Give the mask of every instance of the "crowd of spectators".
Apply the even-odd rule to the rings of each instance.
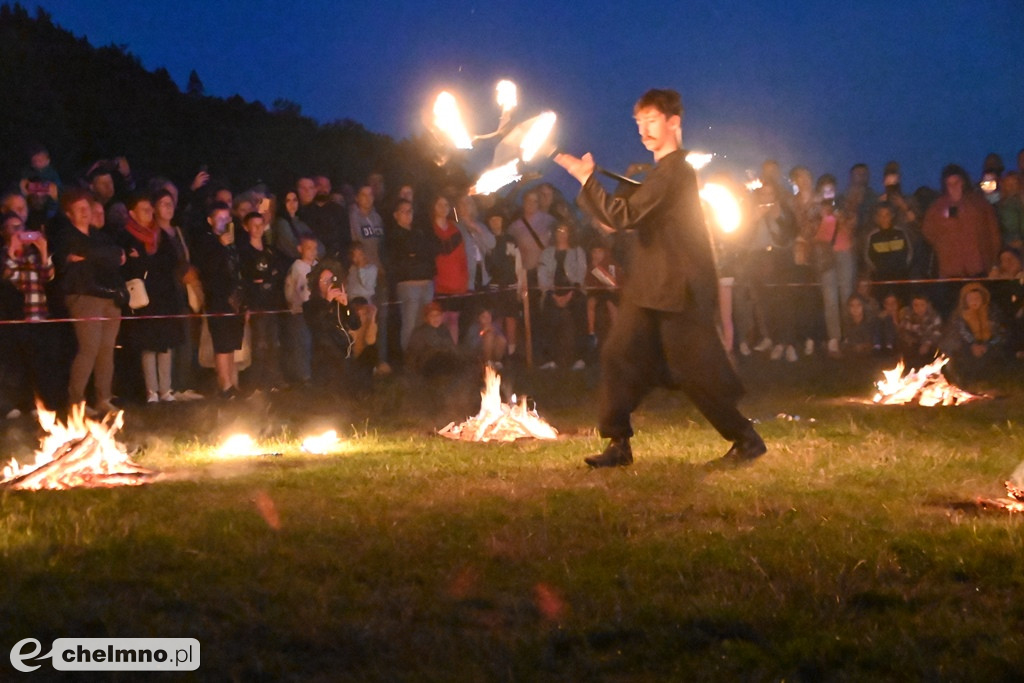
[[[98,161],[70,183],[56,173],[45,148],[35,147],[27,153],[29,164],[0,197],[4,245],[0,335],[0,411],[30,410],[35,396],[51,409],[87,400],[92,411],[109,411],[122,401],[157,403],[212,396],[224,399],[313,385],[358,397],[372,391],[375,381],[396,371],[424,377],[528,359],[543,370],[581,370],[593,364],[606,331],[616,316],[617,289],[629,273],[630,234],[614,235],[576,209],[549,182],[514,191],[509,197],[473,196],[454,186],[435,192],[406,183],[390,191],[381,173],[337,190],[325,176],[300,177],[288,188],[229,188],[202,170],[184,188],[161,176],[137,178],[126,158]],[[830,173],[817,177],[799,165],[784,177],[776,162],[765,161],[757,188],[738,192],[744,217],[738,230],[727,234],[709,218],[719,257],[723,342],[730,353],[794,362],[817,353],[836,358],[891,354],[922,364],[942,351],[953,356],[963,373],[974,376],[1001,358],[1024,358],[1024,205],[1021,178],[1024,150],[1011,171],[994,154],[986,158],[978,184],[958,165],[942,169],[939,192],[923,187],[905,194],[897,162],[885,165],[882,191],[874,191],[867,165],[854,165],[844,189]]]

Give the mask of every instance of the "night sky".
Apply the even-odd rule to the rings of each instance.
[[[559,113],[559,146],[576,153],[591,151],[603,166],[623,171],[629,162],[650,160],[637,138],[631,115],[633,102],[648,87],[671,87],[681,91],[685,107],[684,142],[687,147],[718,153],[714,168],[741,173],[768,157],[778,158],[785,170],[800,162],[815,173],[834,172],[844,186],[849,166],[862,160],[871,166],[873,187],[881,186],[881,166],[891,158],[902,162],[905,188],[937,184],[942,165],[960,162],[975,179],[988,152],[998,152],[1011,169],[1024,142],[1024,1],[939,2],[922,0],[770,3],[733,1],[564,3],[551,0],[410,2],[306,0],[302,3],[139,0],[53,0],[40,3],[59,25],[97,45],[124,44],[149,70],[164,66],[183,89],[191,69],[198,71],[208,94],[260,100],[269,107],[277,97],[300,103],[303,113],[324,122],[349,117],[372,130],[400,138],[422,131],[421,113],[442,86],[478,99],[476,133],[494,125],[498,113],[490,102],[495,81],[506,76],[520,85],[521,116],[550,108]],[[550,164],[542,169],[566,187],[561,170]]]

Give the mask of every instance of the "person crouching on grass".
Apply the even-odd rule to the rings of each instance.
[[[601,354],[600,434],[610,440],[603,453],[585,458],[590,467],[626,466],[632,463],[630,416],[647,394],[657,386],[682,389],[732,447],[713,465],[727,467],[747,464],[767,452],[763,440],[736,406],[744,390],[726,355],[715,326],[718,280],[710,236],[704,222],[696,175],[681,146],[682,105],[679,94],[672,90],[650,90],[640,98],[633,109],[642,143],[653,154],[656,165],[642,185],[627,197],[609,195],[595,177],[596,164],[589,153],[580,158],[562,152],[554,159],[583,185],[578,200],[583,208],[614,230],[637,230],[638,236],[629,272],[633,274],[622,291],[620,311]]]

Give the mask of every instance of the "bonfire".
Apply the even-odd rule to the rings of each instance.
[[[456,440],[471,441],[498,441],[509,442],[522,438],[557,439],[557,431],[534,411],[527,408],[527,401],[525,397],[518,401],[513,395],[511,404],[502,402],[500,392],[500,375],[488,365],[485,369],[485,387],[481,394],[481,406],[477,415],[460,424],[450,423],[438,432],[442,436]]]
[[[159,477],[158,473],[140,466],[130,459],[122,444],[113,437],[123,425],[123,412],[110,413],[99,422],[85,416],[84,403],[72,407],[66,425],[57,421],[55,413],[39,408],[39,422],[45,433],[32,465],[21,465],[13,458],[3,471],[2,487],[20,490],[60,490],[77,487],[109,487],[149,483]]]
[[[884,379],[876,383],[877,392],[872,401],[877,404],[899,405],[916,403],[925,407],[958,405],[986,397],[970,393],[947,381],[941,370],[951,360],[945,356],[940,356],[936,360],[920,369],[912,369],[904,375],[905,366],[902,360],[891,370],[883,370]]]

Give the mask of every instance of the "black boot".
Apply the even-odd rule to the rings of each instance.
[[[627,466],[633,463],[633,458],[629,438],[611,439],[605,450],[600,454],[587,457],[584,460],[586,464],[593,468]]]
[[[730,469],[748,465],[766,453],[767,449],[763,439],[751,426],[746,433],[734,442],[732,446],[726,454],[720,458],[710,462],[706,465],[712,469]]]

